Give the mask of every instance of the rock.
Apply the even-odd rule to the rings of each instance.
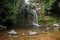
[[[38,23],[33,23],[33,25],[38,27],[42,25],[36,24]]]
[[[1,24],[0,26],[0,30],[3,30],[3,26]]]
[[[46,27],[45,32],[49,31],[50,29],[50,27]]]
[[[53,27],[59,27],[60,25],[56,23],[57,24],[53,24]]]
[[[13,36],[17,36],[18,34],[16,31],[12,30],[8,32],[7,32],[9,37],[10,36],[12,35]]]
[[[6,30],[6,26],[0,25],[0,31],[5,30]]]
[[[55,31],[59,31],[60,25],[56,23],[57,24],[53,24],[54,29]]]
[[[35,31],[31,32],[33,31],[29,31],[28,34],[29,36],[36,35],[39,33]]]

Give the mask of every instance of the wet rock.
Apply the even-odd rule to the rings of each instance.
[[[45,32],[50,31],[50,27],[46,27]]]
[[[29,36],[37,35],[38,33],[39,32],[33,31],[34,32],[30,31],[28,33]]]
[[[36,23],[33,23],[33,25],[39,27],[40,25]]]
[[[59,27],[60,25],[56,23],[57,24],[53,24],[53,27]]]
[[[18,33],[16,31],[12,30],[6,33],[8,33],[8,36],[18,37]]]
[[[60,27],[60,25],[56,23],[57,24],[53,24],[54,29],[55,31],[59,31]]]

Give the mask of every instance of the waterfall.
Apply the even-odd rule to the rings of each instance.
[[[35,9],[30,10],[32,11],[33,17],[33,22],[32,23],[35,28],[37,28],[41,25],[38,24],[38,17],[37,13]]]
[[[31,11],[33,15],[33,19],[32,23],[34,27],[39,27],[40,25],[38,23],[38,18],[37,13],[35,9],[36,8],[32,6],[34,6],[33,3],[31,7],[30,8],[30,4],[29,0],[25,0],[25,2],[27,6],[27,10],[31,10]]]
[[[38,23],[38,18],[36,10],[32,9],[33,19],[33,23]]]
[[[37,13],[35,9],[33,9],[33,4],[31,8],[29,0],[25,0],[25,2],[27,6],[27,12],[29,10],[33,15],[33,21],[32,22],[34,30],[36,28],[37,30],[40,25],[38,23],[38,18]],[[33,31],[29,31],[28,34],[29,35],[35,35],[39,33],[35,31],[31,32]]]
[[[29,0],[25,0],[26,5],[27,4],[30,4],[30,1]]]
[[[30,8],[30,0],[25,0],[26,6],[27,6],[27,10],[30,10],[31,6]]]

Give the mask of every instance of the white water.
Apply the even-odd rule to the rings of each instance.
[[[30,4],[29,0],[25,0],[25,2],[26,4]]]
[[[29,5],[30,5],[30,1],[29,0],[25,0],[25,3],[28,4],[27,7],[28,5],[27,10],[31,10],[31,11],[33,15],[33,23],[32,21],[33,26],[37,27],[41,26],[38,24],[38,18],[37,13],[35,9],[31,9]],[[32,6],[34,6],[33,3]]]
[[[38,18],[36,10],[32,9],[31,12],[32,10],[33,18],[33,23],[37,23],[38,25]]]
[[[40,25],[38,23],[38,18],[37,13],[35,9],[31,9],[30,7],[30,3],[29,0],[25,0],[26,5],[28,6],[27,9],[27,10],[31,10],[31,11],[33,15],[33,21],[32,22],[34,30],[36,28],[37,30]],[[34,31],[35,32],[30,31],[29,30],[28,35],[34,35],[38,34],[38,33]],[[33,5],[32,4],[32,6],[33,6]]]
[[[37,31],[40,26],[38,23],[38,17],[37,13],[35,9],[30,10],[32,11],[33,17],[33,23],[32,21],[33,25],[33,29],[37,29]]]

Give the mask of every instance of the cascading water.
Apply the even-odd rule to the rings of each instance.
[[[37,30],[40,25],[38,23],[38,18],[36,10],[35,11],[34,6],[31,10],[33,15],[33,20],[32,25],[33,23],[33,28],[37,28]]]
[[[26,4],[30,4],[29,0],[25,0],[25,2]]]
[[[41,25],[38,24],[38,18],[37,13],[35,9],[33,9],[33,4],[32,7],[29,6],[30,4],[29,0],[25,0],[25,2],[27,6],[27,10],[31,10],[31,11],[33,15],[33,21],[32,22],[34,30],[35,28],[39,29],[37,28]],[[28,34],[30,35],[34,35],[39,33],[35,31],[34,32],[30,31],[29,31]]]
[[[26,5],[28,6],[27,9],[27,10],[31,10],[31,11],[33,15],[33,22],[32,23],[34,27],[39,27],[40,25],[38,23],[38,18],[37,13],[34,7],[33,6],[35,5],[32,5],[32,7],[29,6],[30,4],[29,0],[25,0]],[[34,8],[34,9],[33,10],[33,8]]]
[[[32,9],[33,19],[33,23],[38,23],[38,18],[36,10]]]
[[[25,0],[25,2],[27,6],[27,10],[29,10],[30,6],[30,4],[29,0]]]

